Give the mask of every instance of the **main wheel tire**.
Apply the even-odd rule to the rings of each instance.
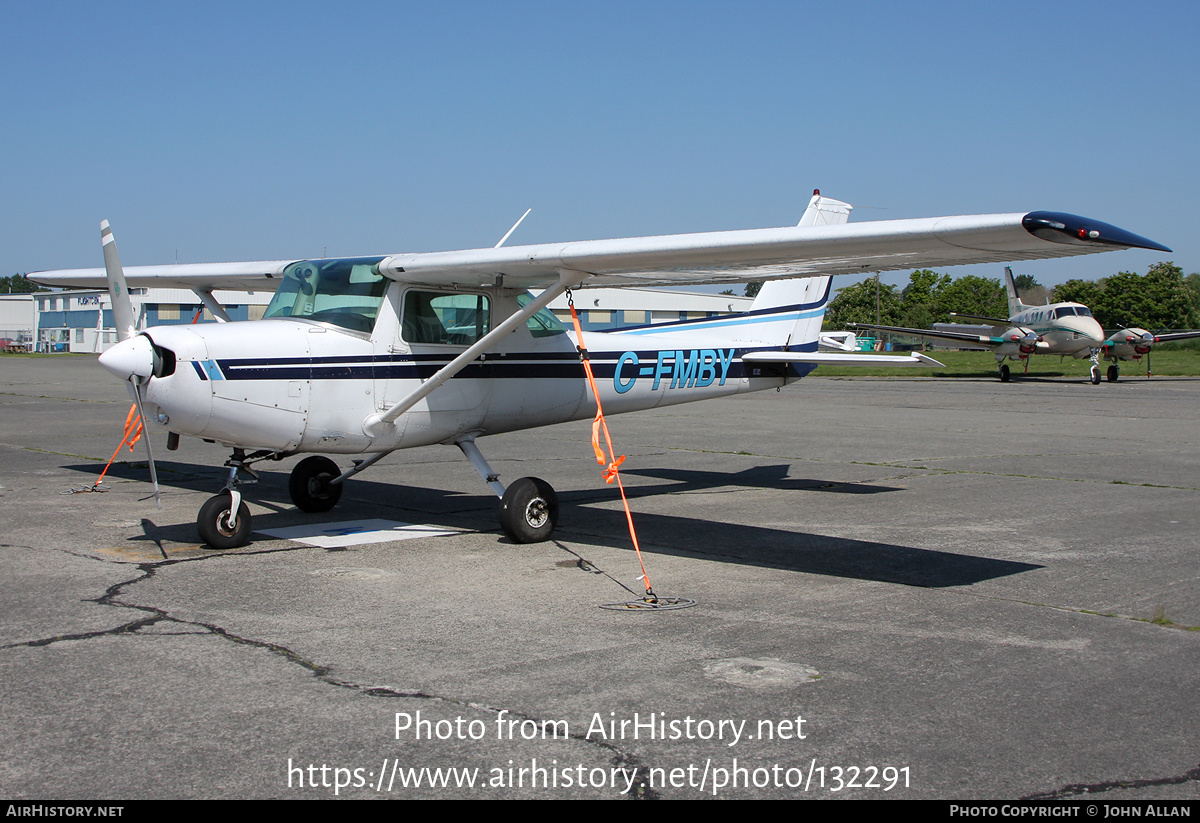
[[[289,478],[289,493],[293,502],[300,510],[311,513],[328,511],[336,505],[342,493],[342,484],[331,485],[330,481],[341,473],[334,461],[322,456],[311,456],[303,460],[294,467]]]
[[[232,528],[228,522],[232,497],[227,493],[223,493],[209,499],[201,508],[198,516],[197,525],[200,538],[211,548],[221,550],[239,547],[248,544],[251,530],[251,515],[245,503],[241,501]]]
[[[999,367],[999,378],[1001,382],[1009,382],[1010,378],[1010,367],[1006,364],[1001,364]]]
[[[517,480],[508,486],[501,501],[500,518],[502,529],[509,538],[518,543],[540,542],[548,539],[557,522],[559,508],[556,494],[549,484],[539,478],[525,477]]]
[[[1115,364],[1109,366],[1107,370],[1107,378],[1108,382],[1113,383],[1117,382],[1119,377],[1119,368]]]
[[[1094,385],[1099,385],[1101,381],[1101,374],[1098,366],[1093,365],[1091,368],[1090,377],[1090,382]]]

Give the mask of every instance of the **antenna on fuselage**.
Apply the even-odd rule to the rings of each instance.
[[[494,248],[498,248],[502,246],[532,210],[530,207],[516,222],[494,247]]]

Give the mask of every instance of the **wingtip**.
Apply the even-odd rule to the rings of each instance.
[[[1172,249],[1142,236],[1101,221],[1067,213],[1043,211],[1027,213],[1022,220],[1023,227],[1032,234],[1044,240],[1057,243],[1076,245],[1098,245],[1148,249],[1171,253]]]

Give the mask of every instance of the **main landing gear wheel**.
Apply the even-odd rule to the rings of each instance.
[[[1096,365],[1092,365],[1090,373],[1090,382],[1094,385],[1099,385],[1101,381],[1101,375],[1099,367]]]
[[[251,515],[245,503],[240,501],[237,513],[231,524],[229,520],[232,500],[230,493],[223,493],[210,498],[201,508],[198,516],[197,525],[199,536],[211,548],[221,550],[236,548],[248,544],[251,530]]]
[[[1108,382],[1113,383],[1117,382],[1119,377],[1119,370],[1118,366],[1114,364],[1109,366],[1107,370],[1107,378]]]
[[[289,493],[293,502],[300,510],[312,513],[328,511],[336,505],[340,498],[342,491],[342,484],[333,485],[329,482],[341,474],[336,464],[328,458],[320,456],[311,456],[303,460],[294,467],[289,478]]]
[[[503,495],[500,510],[500,520],[502,528],[508,537],[518,543],[542,542],[548,539],[557,522],[559,508],[556,494],[551,486],[539,478],[523,477],[510,484]]]
[[[1009,382],[1010,378],[1010,367],[1006,364],[1001,364],[999,367],[999,378],[1001,382]]]

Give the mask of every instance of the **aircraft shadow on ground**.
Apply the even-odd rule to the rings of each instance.
[[[788,477],[791,467],[787,464],[757,466],[738,472],[722,472],[658,468],[622,470],[622,476],[648,477],[676,481],[676,485],[641,487],[635,490],[627,489],[629,496],[655,495],[665,493],[677,493],[707,490],[724,487],[756,488],[783,491],[816,491],[846,494],[872,494],[899,491],[900,487],[850,482],[835,482],[813,479]]]
[[[1035,564],[818,534],[749,523],[732,523],[703,517],[713,504],[697,500],[695,518],[633,511],[640,543],[646,553],[684,556],[846,578],[931,588],[967,585],[1042,568]],[[285,472],[263,472],[263,483],[246,488],[249,498],[275,511],[254,516],[255,530],[297,525],[304,522],[328,522],[374,517],[396,518],[438,526],[495,532],[500,542],[496,499],[488,495],[412,485],[401,486],[356,478],[353,491],[330,513],[305,516],[288,501]],[[734,473],[675,470],[640,470],[636,473],[680,482],[632,488],[631,499],[725,487],[751,486],[799,495],[812,491],[869,494],[893,491],[893,487],[785,478],[786,466],[765,466]],[[614,487],[561,493],[558,539],[586,545],[632,548],[625,518]],[[184,464],[158,464],[164,487],[218,493],[225,474]],[[194,544],[197,540],[194,523],[156,525],[152,500],[148,505],[141,538],[162,546],[162,540]],[[109,474],[117,479],[146,480],[145,465],[115,464]],[[781,500],[780,506],[803,506],[803,496]],[[715,513],[723,517],[744,507],[733,504]],[[98,475],[94,465],[70,467]]]

